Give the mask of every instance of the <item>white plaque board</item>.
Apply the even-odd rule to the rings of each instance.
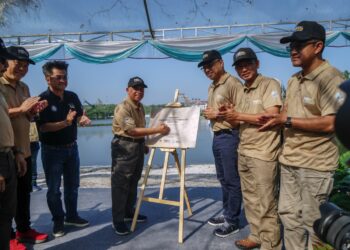
[[[151,116],[149,127],[157,126],[161,123],[167,124],[170,128],[170,133],[165,136],[157,134],[148,136],[146,140],[146,145],[151,147],[170,148],[194,148],[196,145],[196,141],[198,129],[200,112],[200,108],[197,106],[191,106],[193,107],[173,108],[164,108],[159,111],[153,118]]]

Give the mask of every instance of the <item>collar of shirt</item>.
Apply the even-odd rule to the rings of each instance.
[[[24,84],[20,81],[19,81],[14,85],[16,86],[11,85],[11,84],[4,76],[0,78],[2,79],[1,80],[2,84],[7,86],[10,87],[15,90],[23,85]]]
[[[304,76],[303,77],[302,71],[298,72],[297,75],[297,79],[301,82],[305,81],[303,80],[308,80],[312,81],[313,80],[322,72],[330,66],[327,60],[324,61],[324,62],[311,72],[308,74]]]
[[[64,100],[66,95],[66,91],[64,91],[63,98],[64,99],[62,99],[51,91],[49,87],[46,92],[49,97],[53,99],[57,102],[62,101]]]
[[[249,92],[249,90],[254,89],[256,89],[260,83],[263,79],[262,75],[260,74],[258,74],[253,83],[250,87],[246,86],[246,84],[242,85],[244,86],[244,92]]]
[[[220,77],[220,78],[218,82],[214,83],[213,81],[210,86],[212,88],[214,88],[220,85],[223,85],[227,80],[230,76],[230,74],[226,72]]]
[[[138,105],[133,101],[129,98],[131,97],[127,97],[125,100],[127,103],[131,105],[134,109],[139,110],[140,110],[141,106],[141,103],[138,104]]]

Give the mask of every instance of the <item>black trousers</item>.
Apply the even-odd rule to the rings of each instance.
[[[12,220],[15,215],[16,211],[16,206],[17,196],[16,198],[17,183],[16,170],[14,158],[12,152],[7,153],[0,153],[0,173],[5,179],[5,191],[0,193],[0,249],[9,250],[9,245],[11,234],[11,230]]]
[[[115,137],[112,142],[111,148],[112,150],[112,170],[111,177],[112,211],[113,223],[123,222],[126,215],[127,216],[133,216],[134,212],[134,207],[136,202],[138,181],[140,180],[142,172],[144,160],[144,151],[145,147],[144,142],[133,142],[121,140]]]
[[[18,177],[17,182],[18,180],[17,189],[17,209],[15,217],[15,219],[17,231],[21,232],[25,232],[30,229],[30,194],[32,190],[32,176],[31,157],[29,157],[25,159],[27,163],[27,170],[25,175],[21,177]]]

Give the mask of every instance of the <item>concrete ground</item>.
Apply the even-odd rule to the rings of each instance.
[[[184,235],[185,237],[183,245],[177,242],[178,236],[178,207],[143,202],[141,209],[141,213],[148,216],[148,222],[138,224],[135,232],[127,236],[117,236],[111,226],[111,196],[109,188],[81,188],[79,192],[79,199],[78,204],[80,215],[90,221],[90,227],[82,228],[67,227],[65,236],[56,239],[51,235],[52,229],[51,216],[46,203],[46,189],[32,193],[31,212],[32,223],[34,228],[40,231],[50,233],[50,238],[48,242],[34,245],[27,245],[29,249],[70,249],[77,250],[82,249],[86,250],[91,249],[95,250],[104,249],[202,249],[237,249],[234,245],[234,241],[248,235],[249,231],[246,220],[241,215],[241,229],[239,233],[222,238],[213,235],[213,231],[214,227],[207,224],[208,219],[213,216],[218,215],[222,212],[221,191],[219,187],[210,186],[200,187],[202,186],[187,187],[187,189],[193,211],[193,215],[189,218],[185,212]],[[179,189],[176,187],[168,187],[165,192],[166,198],[177,200],[179,196]],[[146,195],[149,196],[157,197],[159,189],[154,187],[146,188]]]

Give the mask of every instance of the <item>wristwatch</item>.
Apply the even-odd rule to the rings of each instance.
[[[293,119],[291,117],[287,117],[287,119],[285,123],[284,124],[285,127],[287,128],[291,128],[292,127],[292,123],[291,119]]]

